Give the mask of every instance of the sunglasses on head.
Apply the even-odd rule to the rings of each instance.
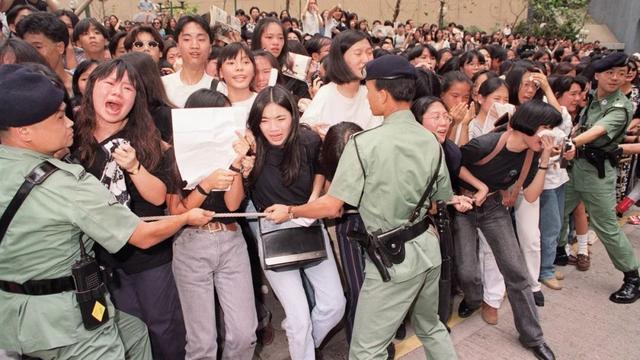
[[[153,40],[146,42],[147,45],[152,48],[158,47],[159,43]],[[145,42],[141,41],[136,41],[132,44],[137,48],[142,48],[145,46]]]

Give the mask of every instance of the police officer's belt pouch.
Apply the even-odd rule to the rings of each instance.
[[[318,221],[308,227],[298,226],[292,227],[278,226],[261,218],[259,224],[262,250],[263,252],[263,266],[264,270],[283,271],[297,269],[313,266],[327,258],[327,252],[322,231],[321,225]]]
[[[72,274],[76,288],[76,296],[84,326],[88,330],[92,330],[98,328],[109,320],[109,315],[105,298],[107,289],[102,277],[102,272],[96,260],[92,257],[86,254],[82,240],[80,240],[81,258],[76,262],[72,268]]]

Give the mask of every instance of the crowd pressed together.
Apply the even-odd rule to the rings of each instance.
[[[457,311],[464,318],[479,310],[484,321],[495,326],[504,297],[508,296],[520,342],[539,359],[555,359],[544,338],[536,307],[544,306],[543,289],[562,290],[564,275],[555,266],[573,265],[583,272],[591,267],[590,241],[598,235],[616,269],[624,273],[623,286],[609,297],[613,303],[634,303],[640,296],[638,260],[615,218],[636,203],[636,155],[640,150],[640,59],[590,43],[513,34],[510,26],[490,34],[466,32],[463,26],[372,21],[372,25],[337,6],[321,12],[317,0],[308,0],[299,19],[286,12],[235,11],[243,30],[239,33],[211,23],[210,15],[148,16],[149,23],[79,17],[49,1],[17,1],[6,11],[6,37],[0,44],[0,165],[3,170],[0,203],[4,211],[29,172],[44,160],[60,169],[33,191],[13,220],[0,244],[0,345],[7,355],[39,358],[252,359],[258,341],[267,346],[274,338],[270,309],[264,304],[263,277],[286,312],[284,327],[292,360],[320,359],[323,341],[335,327],[345,326],[350,359],[383,359],[394,356],[392,338],[403,331],[407,312],[429,358],[450,359],[457,357],[445,325],[452,310],[439,308],[439,301],[461,291],[464,297]],[[237,107],[246,112],[246,128],[227,150],[236,157],[228,169],[216,169],[188,191],[178,168],[173,147],[172,109]],[[353,234],[382,234],[405,225],[431,178],[426,206],[418,206],[410,223],[428,221],[429,202],[449,201],[454,286],[439,289],[441,254],[438,237],[424,230],[401,242],[403,259],[386,267],[391,279],[387,282],[367,247],[353,240]],[[73,294],[79,284],[64,285],[80,253],[78,239],[108,272],[106,311],[113,320],[96,330],[85,330]],[[318,238],[327,256],[304,265],[275,269],[266,264],[263,236],[297,227]],[[311,58],[304,76],[291,76],[293,53]],[[214,213],[267,213],[265,218],[211,218]],[[140,222],[139,217],[175,215],[155,222]],[[140,1],[140,10],[153,14],[151,1]]]

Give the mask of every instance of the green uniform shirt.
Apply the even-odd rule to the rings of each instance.
[[[607,144],[602,150],[609,151],[615,150],[624,138],[630,120],[633,113],[633,106],[631,101],[619,90],[602,99],[594,98],[586,109],[582,110],[588,114],[582,128],[583,132],[597,125],[606,129],[607,134],[587,145],[595,147],[601,147]],[[615,187],[616,176],[616,172],[607,159],[605,162],[605,177],[601,179],[598,176],[596,168],[585,159],[580,158],[575,160],[569,173],[574,186],[577,191],[601,192],[610,192],[612,187]],[[613,138],[614,141],[607,145]]]
[[[28,150],[0,145],[0,167],[2,174],[0,185],[0,213],[3,213],[27,174],[45,160],[60,168],[45,181],[33,189],[16,214],[0,244],[0,279],[20,283],[30,280],[47,279],[70,276],[73,264],[80,258],[79,239],[82,234],[85,247],[90,254],[95,240],[110,252],[116,252],[125,245],[140,221],[129,209],[118,203],[112,194],[80,165],[69,164],[43,154]],[[74,293],[70,292],[43,296],[30,296],[8,293],[0,290],[0,321],[3,329],[0,333],[0,349],[27,352],[69,345],[89,336],[89,332],[84,329]],[[114,313],[114,307],[109,303],[108,309],[111,317]]]
[[[356,135],[355,139],[366,176],[364,176],[356,151],[353,139],[349,140],[341,157],[329,191],[330,195],[358,208],[367,230],[373,232],[378,230],[387,231],[405,224],[426,188],[429,180],[436,173],[438,177],[433,189],[431,199],[438,200],[449,200],[453,195],[443,154],[435,136],[420,125],[409,110],[395,112],[387,117],[381,126]],[[430,232],[425,232],[416,239],[406,244],[406,257],[404,262],[389,269],[393,281],[403,281],[441,263],[438,239]],[[368,261],[366,272],[368,277],[374,275],[379,276]],[[439,152],[442,159],[440,169],[436,169]],[[422,209],[422,216],[426,216],[426,209]],[[361,193],[363,199],[359,202]]]

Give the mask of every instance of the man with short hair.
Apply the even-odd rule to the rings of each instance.
[[[415,92],[415,69],[406,58],[396,55],[386,55],[367,63],[366,68],[366,81],[369,103],[373,114],[385,116],[382,126],[358,133],[349,140],[341,157],[328,193],[317,200],[301,206],[274,205],[266,209],[269,219],[280,222],[299,217],[318,218],[339,216],[344,203],[357,206],[369,234],[375,234],[385,249],[402,247],[403,259],[394,258],[393,265],[386,265],[388,279],[375,266],[370,257],[366,259],[365,271],[366,275],[358,300],[354,329],[350,346],[349,359],[386,359],[388,346],[413,303],[412,323],[429,359],[457,359],[448,331],[438,318],[438,285],[441,261],[438,238],[428,228],[427,212],[432,201],[452,199],[453,195],[445,162],[436,137],[417,122],[410,109]],[[465,212],[471,208],[470,199],[462,196],[455,208]],[[430,192],[425,183],[433,185]],[[377,254],[388,254],[380,250]]]
[[[69,43],[69,33],[64,22],[52,13],[42,12],[37,12],[31,14],[23,19],[18,25],[17,30],[17,35],[35,48],[45,59],[50,67],[63,82],[69,97],[73,97],[72,82],[72,75],[65,70],[64,63],[65,52]]]
[[[594,96],[581,115],[579,125],[578,135],[572,139],[578,150],[578,155],[569,171],[570,180],[565,186],[565,200],[564,221],[558,250],[561,251],[567,243],[567,238],[569,217],[580,201],[584,202],[590,220],[590,224],[602,242],[615,268],[624,274],[622,287],[610,295],[610,301],[625,304],[632,303],[640,298],[640,277],[638,271],[639,263],[629,240],[619,227],[614,210],[616,203],[615,193],[616,179],[616,153],[630,123],[633,112],[633,104],[620,90],[626,78],[628,58],[625,53],[613,53],[593,63],[597,86]],[[589,247],[585,245],[578,248],[577,261],[589,264]]]
[[[98,243],[113,254],[129,243],[140,248],[146,249],[166,239],[186,225],[200,226],[210,222],[213,213],[194,208],[187,213],[153,223],[144,223],[125,206],[118,203],[114,196],[92,175],[86,172],[82,166],[57,159],[53,155],[73,144],[73,123],[65,116],[64,91],[43,75],[22,65],[0,65],[0,167],[3,171],[3,180],[0,184],[0,208],[2,218],[0,229],[0,348],[41,359],[65,359],[74,358],[90,360],[152,359],[147,327],[139,319],[115,309],[93,256],[93,244]],[[13,201],[24,191],[27,177],[40,179],[18,206]],[[50,171],[48,176],[40,175]]]
[[[201,16],[195,15],[184,15],[179,20],[175,32],[177,40],[177,46],[182,58],[183,64],[182,68],[174,74],[167,75],[162,78],[163,83],[169,99],[172,103],[181,108],[185,105],[187,98],[194,92],[203,88],[209,88],[213,79],[205,71],[211,47],[212,37],[208,23]]]

